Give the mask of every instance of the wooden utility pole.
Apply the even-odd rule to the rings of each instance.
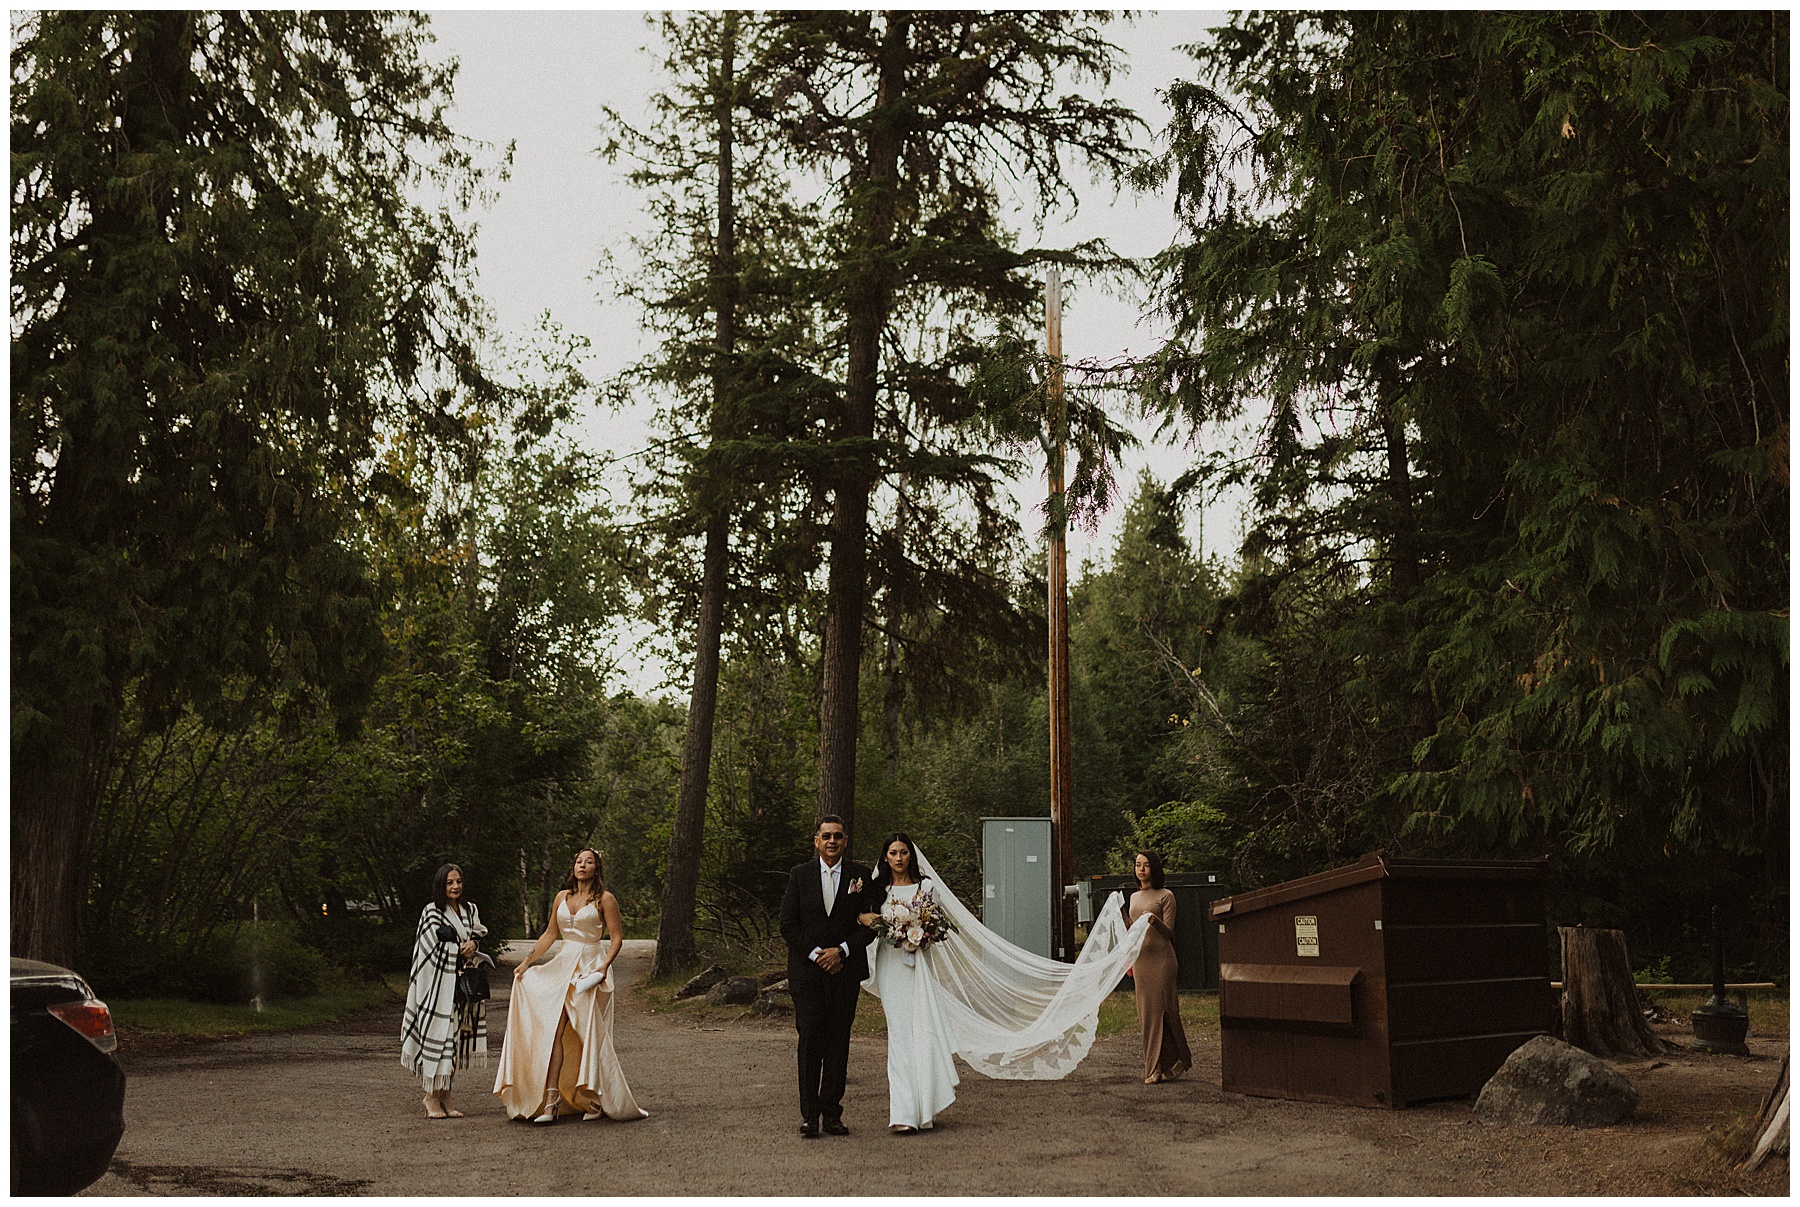
[[[1074,901],[1065,895],[1064,886],[1073,884],[1071,723],[1069,697],[1066,530],[1067,522],[1064,477],[1064,460],[1067,426],[1062,361],[1060,269],[1052,264],[1046,285],[1047,431],[1046,447],[1049,479],[1048,615],[1049,666],[1048,705],[1050,732],[1050,805],[1052,845],[1052,949],[1057,959],[1074,959]]]

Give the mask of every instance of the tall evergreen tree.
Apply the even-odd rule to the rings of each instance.
[[[469,336],[479,318],[465,279],[471,250],[452,213],[427,211],[411,199],[411,186],[430,178],[465,203],[478,179],[443,119],[455,68],[425,61],[426,18],[367,12],[43,12],[14,28],[12,94],[13,952],[65,962],[73,956],[81,847],[126,693],[165,717],[190,703],[205,715],[230,711],[245,682],[281,681],[295,698],[319,687],[348,719],[367,693],[380,641],[360,556],[341,539],[372,479],[371,445],[382,422],[453,429],[445,383],[483,389]]]
[[[662,345],[615,384],[620,393],[646,387],[669,398],[660,419],[670,436],[651,463],[645,494],[663,542],[643,576],[655,611],[693,617],[691,690],[659,917],[656,974],[668,973],[692,963],[722,650],[730,624],[801,594],[799,579],[812,557],[796,524],[804,520],[813,496],[803,468],[811,423],[827,386],[814,376],[812,313],[794,266],[812,254],[813,217],[793,192],[745,100],[766,86],[755,72],[764,21],[753,14],[664,15],[658,20],[671,87],[653,98],[654,125],[642,133],[617,122],[621,134],[605,151],[632,158],[631,182],[647,192],[656,230],[633,242],[641,263],[622,283],[621,294],[643,305]],[[687,544],[700,543],[699,583],[669,570],[687,561]]]
[[[1344,673],[1332,689],[1381,755],[1374,805],[1417,841],[1550,848],[1570,862],[1704,861],[1723,851],[1758,859],[1786,847],[1787,489],[1787,15],[1778,13],[1505,14],[1497,13],[1247,14],[1201,53],[1207,82],[1173,85],[1169,150],[1150,177],[1175,179],[1186,234],[1166,258],[1167,307],[1181,334],[1156,368],[1156,397],[1195,421],[1235,417],[1248,399],[1267,399],[1247,604],[1309,577],[1323,589],[1308,612]]]
[[[1019,250],[1003,229],[999,178],[1011,178],[1042,208],[1069,200],[1064,157],[1079,154],[1102,169],[1121,170],[1128,161],[1131,114],[1111,101],[1088,99],[1094,84],[1103,90],[1118,53],[1099,33],[1105,13],[865,12],[780,13],[765,68],[778,85],[770,106],[797,165],[824,175],[832,207],[828,293],[841,318],[842,393],[829,425],[824,469],[832,495],[822,657],[819,810],[853,821],[863,631],[870,596],[870,506],[884,480],[897,490],[956,489],[979,510],[991,498],[993,468],[969,433],[932,445],[926,432],[950,433],[971,418],[967,382],[980,345],[1030,314],[1038,293],[1025,269],[1050,255]]]

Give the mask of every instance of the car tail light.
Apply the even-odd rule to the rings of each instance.
[[[104,1052],[112,1052],[117,1047],[117,1038],[110,1013],[105,1003],[95,998],[54,1004],[47,1007],[49,1013],[91,1042],[95,1047]]]

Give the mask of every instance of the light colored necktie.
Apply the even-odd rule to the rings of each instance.
[[[826,875],[823,885],[823,894],[825,910],[829,914],[835,902],[836,886],[838,871],[837,867],[826,868]]]

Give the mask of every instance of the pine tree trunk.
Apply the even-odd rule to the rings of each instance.
[[[1387,464],[1387,486],[1394,518],[1390,541],[1392,584],[1397,598],[1404,603],[1416,596],[1420,588],[1419,543],[1414,512],[1408,448],[1403,422],[1395,408],[1400,389],[1389,368],[1389,376],[1383,378],[1379,418],[1383,434]],[[1429,697],[1425,691],[1415,687],[1409,704],[1409,721],[1415,741],[1431,733]]]
[[[868,152],[858,212],[860,264],[847,265],[847,357],[843,423],[838,438],[868,440],[874,436],[881,336],[886,328],[893,290],[890,260],[904,115],[897,104],[904,91],[904,62],[910,34],[906,14],[890,13],[881,49],[877,94],[868,125]],[[866,596],[867,514],[874,483],[874,464],[849,464],[839,469],[829,534],[831,549],[821,673],[821,722],[818,815],[837,814],[854,841],[854,803],[862,629]]]
[[[721,481],[703,483],[703,502],[708,508],[693,679],[685,730],[676,810],[673,820],[659,912],[658,937],[651,975],[665,976],[694,964],[697,954],[694,925],[715,722],[723,619],[729,567],[729,515]],[[712,421],[715,443],[734,389],[737,285],[735,205],[735,63],[739,14],[722,14],[714,103],[718,169],[715,255],[712,278],[712,304],[716,320],[712,386]]]
[[[725,516],[719,515],[708,526],[696,644],[696,662],[685,731],[676,810],[673,821],[660,906],[657,944],[651,976],[665,976],[690,966],[697,957],[694,923],[716,709],[724,602],[727,580],[727,533]]]
[[[55,739],[41,738],[15,753],[11,794],[12,828],[11,954],[71,967],[76,960],[83,842],[94,810],[93,725],[80,708],[69,710]]]
[[[1664,1053],[1671,1046],[1655,1035],[1644,1018],[1622,931],[1579,927],[1559,927],[1563,962],[1562,1037],[1565,1041],[1601,1057],[1626,1056],[1648,1057]]]
[[[899,641],[890,630],[885,637],[883,663],[883,743],[885,762],[885,781],[890,784],[897,782],[900,729],[900,715],[905,691],[899,673]],[[896,617],[889,617],[890,626],[898,621]]]
[[[840,485],[830,528],[832,551],[828,582],[827,611],[822,655],[818,816],[837,815],[848,833],[853,833],[856,753],[862,625],[866,582],[866,520],[870,492],[865,480]]]

